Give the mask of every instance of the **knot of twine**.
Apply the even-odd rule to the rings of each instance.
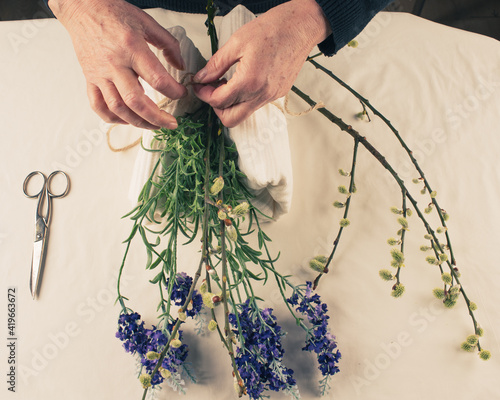
[[[321,100],[315,105],[303,111],[297,112],[290,110],[289,105],[289,93],[287,93],[284,98],[284,103],[282,107],[277,100],[268,104],[270,104],[276,107],[285,115],[295,117],[299,117],[326,106]],[[122,147],[114,147],[111,143],[111,131],[121,124],[115,123],[109,127],[106,133],[107,143],[110,150],[114,152],[123,152],[135,147],[136,146],[141,143],[142,137],[127,145]],[[194,73],[187,73],[182,76],[180,83],[186,87],[193,84],[192,78],[194,77]],[[156,103],[160,110],[163,110],[175,101],[166,97]]]

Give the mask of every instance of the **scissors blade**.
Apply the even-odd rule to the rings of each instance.
[[[30,278],[30,289],[33,299],[35,299],[37,295],[41,280],[45,258],[45,254],[47,235],[48,231],[45,222],[42,218],[38,218],[35,225],[35,235],[33,248],[31,269]]]

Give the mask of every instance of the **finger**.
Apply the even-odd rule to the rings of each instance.
[[[243,122],[255,112],[259,108],[262,106],[253,102],[244,102],[225,109],[214,109],[216,114],[224,125],[228,128],[232,128],[238,125]]]
[[[230,68],[230,67],[240,60],[240,47],[235,47],[234,43],[230,40],[222,47],[210,58],[205,67],[198,72],[193,79],[194,82],[199,83],[208,83],[213,82],[221,78]]]
[[[236,74],[228,81],[218,81],[217,83],[204,85],[197,84],[192,86],[196,95],[201,100],[211,105],[213,108],[222,109],[228,108],[236,104],[252,101],[260,102],[262,97],[263,97],[261,93],[249,90],[244,82],[241,82],[237,79]]]
[[[126,69],[120,69],[117,74],[114,83],[122,99],[126,106],[141,118],[153,125],[159,127],[165,127],[171,129],[177,128],[177,123],[175,117],[160,109],[149,97],[145,95],[144,90],[133,71]]]
[[[153,130],[155,129],[159,129],[159,127],[152,124],[142,118],[130,109],[125,103],[121,95],[113,83],[108,81],[106,81],[99,85],[99,88],[108,107],[111,112],[127,123],[137,127]]]
[[[219,87],[223,85],[227,84],[227,82],[224,78],[220,80],[206,84],[193,84],[192,87],[195,94],[200,100],[209,104],[212,100],[213,92]],[[229,106],[235,103],[233,101]],[[226,108],[224,107],[216,107],[219,108]]]
[[[185,63],[182,57],[179,43],[177,39],[151,17],[147,14],[148,23],[144,24],[145,30],[145,38],[150,44],[163,51],[163,54],[169,64],[180,70],[185,70]]]
[[[93,84],[88,83],[87,86],[87,92],[91,107],[104,121],[109,123],[128,124],[111,111],[110,111],[103,96],[101,91],[98,87]]]
[[[146,46],[143,50],[136,52],[133,59],[132,64],[134,71],[141,77],[154,89],[161,93],[168,98],[173,99],[178,99],[185,96],[188,93],[186,87],[176,81],[168,72],[151,50]]]

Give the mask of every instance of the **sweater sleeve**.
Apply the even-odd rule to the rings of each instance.
[[[380,11],[394,0],[353,0],[349,1],[343,0],[316,0],[322,9],[331,25],[332,33],[328,38],[318,45],[321,52],[328,56],[333,55],[361,32],[371,19]]]

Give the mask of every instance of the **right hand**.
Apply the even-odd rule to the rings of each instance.
[[[140,9],[122,0],[49,0],[49,5],[56,16],[68,31],[72,39],[75,51],[87,82],[87,91],[92,109],[106,122],[128,124],[147,129],[158,129],[162,127],[174,130],[177,126],[176,118],[162,110],[146,95],[138,79],[140,77],[156,90],[171,99],[178,99],[187,94],[186,88],[170,76],[160,61],[149,48],[148,43],[163,51],[163,55],[172,66],[182,70],[184,66],[178,41],[151,17]]]

